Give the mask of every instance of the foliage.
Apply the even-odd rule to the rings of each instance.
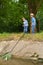
[[[27,19],[28,15],[27,7],[26,7],[22,4],[13,2],[10,0],[9,1],[3,0],[5,1],[1,1],[1,3],[0,7],[1,5],[0,10],[1,14],[0,15],[0,32],[6,31],[7,32],[22,31],[22,18],[24,15]]]
[[[0,33],[0,41],[8,40],[9,41],[13,40],[17,40],[24,34],[22,33]],[[20,40],[27,40],[25,41],[29,40],[38,41],[43,41],[43,31],[40,31],[40,33],[37,33],[33,35],[31,34],[25,34],[23,38]]]
[[[41,4],[40,9],[38,11],[36,16],[38,20],[39,18],[40,21],[40,30],[43,30],[43,4]]]
[[[23,27],[22,27],[23,22],[22,22],[22,18],[24,16],[29,21],[29,9],[28,9],[28,3],[27,3],[27,0],[24,1],[24,0],[19,0],[19,2],[15,2],[15,0],[0,0],[0,32],[20,32],[20,31],[23,31]],[[40,8],[40,10],[37,12],[37,15],[36,15],[38,19],[41,16],[41,19],[40,20],[42,20],[43,17],[43,15],[41,13],[43,13],[43,8]],[[41,12],[40,14],[39,11]],[[41,7],[43,7],[43,5]],[[42,29],[42,26],[41,29]],[[41,24],[43,23],[43,22]],[[32,0],[33,1],[33,0]],[[38,13],[39,13],[39,14]]]

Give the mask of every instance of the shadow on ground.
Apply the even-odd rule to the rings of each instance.
[[[11,59],[7,61],[6,61],[2,59],[0,59],[0,65],[43,65],[43,63],[34,62],[34,61],[26,59],[14,58],[12,59]]]

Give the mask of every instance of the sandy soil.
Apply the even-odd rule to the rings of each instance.
[[[31,56],[35,53],[37,53],[41,59],[42,57],[43,59],[43,42],[33,41],[32,40],[28,41],[20,40],[18,44],[17,41],[18,43],[18,40],[14,41],[14,40],[10,41],[1,41],[0,44],[0,55],[7,52],[8,51],[13,50],[11,51],[11,55],[12,54],[17,57],[19,58],[17,60],[17,58],[12,59],[7,61],[3,60],[0,59],[0,65],[25,65],[23,64],[28,65],[43,65],[43,63],[38,63],[34,64],[31,60],[29,60],[28,61],[29,56]],[[20,58],[24,58],[24,61],[23,59],[19,59]],[[27,60],[25,60],[26,58]],[[14,49],[12,49],[12,48],[13,48]]]

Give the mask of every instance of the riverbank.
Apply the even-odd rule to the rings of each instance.
[[[39,42],[39,41],[32,41],[31,39],[30,41],[27,41],[26,40],[24,41],[24,40],[20,40],[19,42],[17,39],[16,41],[12,40],[11,41],[2,41],[0,42],[0,54],[5,53],[11,51],[11,54],[17,57],[23,57],[25,58],[28,59],[30,56],[32,56],[34,53],[37,53],[39,55],[40,58],[43,58],[43,42]],[[12,51],[11,51],[12,50]]]
[[[22,40],[28,40],[37,41],[41,41],[42,43],[43,39],[43,30],[42,32],[33,34],[27,33],[28,34],[20,33],[7,33],[3,32],[5,33],[0,33],[0,41],[7,41],[14,40],[18,40],[22,35],[23,37],[22,36]],[[25,35],[23,35],[23,34],[24,34]]]

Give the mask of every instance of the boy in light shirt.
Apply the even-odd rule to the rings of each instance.
[[[24,17],[22,18],[23,22],[23,27],[24,29],[23,28],[24,33],[27,33],[28,31],[28,22]]]

